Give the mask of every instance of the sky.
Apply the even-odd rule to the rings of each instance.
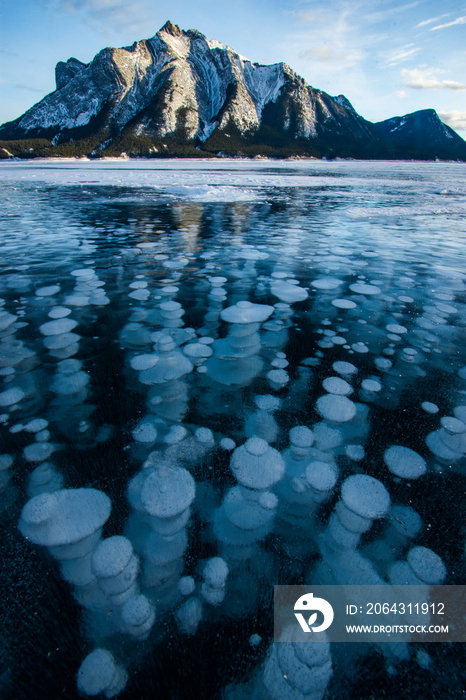
[[[184,29],[196,28],[208,37],[229,45],[243,56],[260,63],[286,62],[311,85],[332,95],[344,94],[362,116],[371,121],[377,121],[427,108],[434,108],[445,122],[466,139],[466,0],[332,0],[172,0],[165,2],[153,0],[0,0],[0,124],[17,117],[55,88],[54,69],[57,62],[73,56],[87,63],[105,46],[130,46],[134,41],[151,37],[169,19]]]

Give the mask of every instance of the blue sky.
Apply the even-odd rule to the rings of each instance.
[[[284,0],[172,0],[168,2],[147,0],[0,0],[0,123],[17,117],[54,88],[54,64],[73,56],[87,63],[104,46],[126,46],[137,40],[150,37],[169,19],[186,29],[196,28],[207,36],[228,44],[241,54],[260,63],[286,62],[312,85],[333,95],[344,94],[364,118],[375,121],[425,108],[433,108],[466,139],[466,0],[416,0],[412,2],[400,0]]]

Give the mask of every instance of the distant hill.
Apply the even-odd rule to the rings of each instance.
[[[103,48],[88,65],[74,58],[56,65],[56,89],[18,118],[0,127],[0,157],[69,156],[143,156],[147,157],[235,155],[295,156],[409,159],[445,159],[466,161],[466,142],[442,122],[434,110],[424,110],[374,124],[361,117],[343,95],[333,97],[309,85],[286,64],[260,65],[242,57],[232,49],[193,30],[184,31],[168,21],[151,39],[135,42],[130,48]]]

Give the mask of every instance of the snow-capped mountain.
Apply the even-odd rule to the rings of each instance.
[[[362,118],[343,95],[333,97],[310,86],[286,64],[260,65],[247,60],[232,49],[193,30],[184,31],[169,21],[152,39],[135,42],[130,48],[105,48],[87,65],[74,58],[56,65],[56,89],[16,120],[0,127],[0,140],[34,140],[33,153],[39,155],[120,155],[123,151],[135,155],[191,155],[241,152],[247,154],[377,157],[403,157],[399,147],[401,142],[393,119],[374,125]],[[434,153],[423,156],[422,149],[416,157],[446,157],[466,159],[466,143],[440,121],[434,112],[436,119],[445,130],[443,138],[436,139]]]
[[[396,117],[379,122],[374,125],[381,141],[389,154],[391,150],[395,153],[404,152],[407,158],[432,158],[441,157],[443,152],[456,152],[458,159],[464,159],[465,142],[458,135],[455,131],[441,121],[435,110],[431,109],[422,110],[400,117]]]

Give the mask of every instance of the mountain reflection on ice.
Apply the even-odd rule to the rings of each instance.
[[[463,583],[465,574],[466,326],[465,167],[457,164],[248,162],[110,163],[2,163],[0,293],[0,495],[2,582],[0,681],[2,697],[59,699],[89,696],[132,698],[399,698],[460,697],[462,663],[458,645],[373,645],[300,644],[289,629],[289,644],[273,645],[273,584]]]

